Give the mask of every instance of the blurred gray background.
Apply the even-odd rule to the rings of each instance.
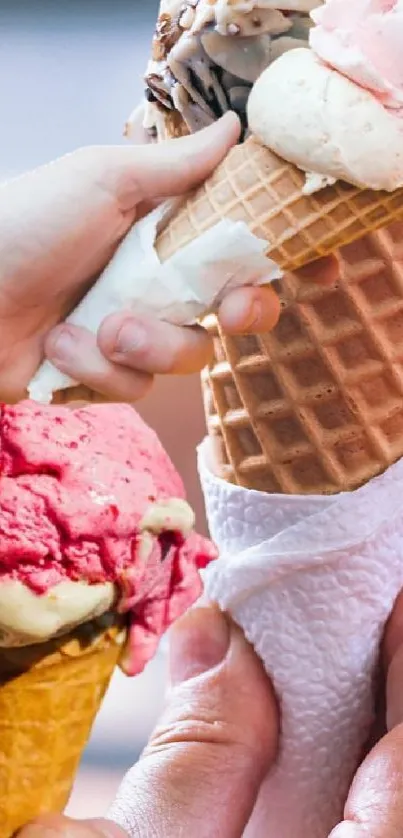
[[[0,180],[34,167],[82,145],[122,142],[122,126],[143,92],[142,76],[146,63],[158,5],[154,0],[31,0],[0,0]],[[103,814],[113,796],[123,772],[138,756],[152,727],[163,702],[166,657],[162,652],[139,679],[129,680],[117,673],[98,720],[90,745],[84,758],[69,811],[78,816],[91,816]],[[194,450],[204,432],[199,383],[197,377],[184,382],[173,379],[159,382],[150,397],[138,406],[145,418],[156,428],[185,480],[190,500],[196,508],[200,529],[204,528],[203,509],[196,473]]]

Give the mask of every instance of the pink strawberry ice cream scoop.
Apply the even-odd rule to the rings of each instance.
[[[199,571],[217,556],[213,545],[193,532],[194,516],[185,499],[182,481],[154,433],[129,406],[99,405],[70,410],[25,402],[17,406],[0,406],[0,645],[27,645],[45,640],[111,609],[128,616],[128,640],[121,667],[130,675],[141,671],[155,651],[162,633],[198,598],[202,587]]]
[[[369,90],[378,97],[387,108],[403,108],[403,0],[329,0],[326,4],[311,13],[317,26],[311,30],[310,41],[312,48],[321,59],[362,87]]]

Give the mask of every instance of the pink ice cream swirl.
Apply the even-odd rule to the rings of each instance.
[[[403,117],[403,0],[328,0],[325,4],[312,12],[312,17],[317,26],[311,30],[310,39],[311,47],[320,59],[358,85],[370,91],[388,109],[401,110]]]

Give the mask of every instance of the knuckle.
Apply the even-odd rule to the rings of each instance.
[[[198,714],[183,715],[175,720],[169,720],[157,726],[147,747],[145,753],[151,749],[154,753],[171,747],[186,744],[204,745],[235,749],[240,753],[247,754],[254,749],[255,744],[250,735],[233,722],[223,718],[218,714],[212,714],[207,706],[204,711],[201,707]]]
[[[189,719],[171,727],[162,728],[157,731],[143,753],[142,760],[156,764],[175,766],[186,775],[187,794],[191,785],[216,788],[217,776],[226,776],[228,772],[245,778],[256,771],[260,773],[262,761],[257,752],[257,742],[255,747],[243,737],[240,731],[225,722],[209,722],[193,719]]]

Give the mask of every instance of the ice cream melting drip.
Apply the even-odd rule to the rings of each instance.
[[[153,42],[152,56],[146,74],[146,91],[147,109],[146,126],[152,137],[158,136],[162,118],[170,116],[175,127],[171,126],[171,133],[187,131],[194,132],[213,122],[229,110],[236,110],[247,130],[246,105],[253,84],[266,67],[284,52],[299,46],[307,46],[311,22],[309,12],[318,4],[317,0],[279,0],[275,8],[272,0],[234,0],[218,0],[214,3],[203,0],[188,0],[179,3],[166,0],[162,4]]]

